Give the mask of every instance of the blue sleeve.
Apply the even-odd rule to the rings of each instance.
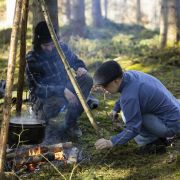
[[[60,45],[62,48],[65,56],[69,63],[70,67],[72,67],[75,71],[80,67],[82,67],[86,69],[86,67],[83,61],[78,58],[71,50],[66,44],[62,43],[60,43]]]
[[[137,99],[128,99],[123,102],[122,103],[122,110],[124,114],[126,120],[125,124],[126,126],[124,130],[120,133],[112,137],[111,140],[114,145],[119,144],[123,144],[127,142],[133,138],[137,135],[138,135],[142,124],[142,118],[140,109],[139,100]]]
[[[55,95],[53,96],[60,94],[64,94],[64,86],[60,85],[56,85],[56,86],[44,84],[41,81],[41,77],[39,77],[39,74],[40,68],[37,63],[36,60],[36,58],[31,55],[27,55],[26,58],[27,63],[26,64],[26,74],[30,90],[38,96],[42,98],[46,98]]]
[[[116,102],[114,106],[113,110],[117,112],[120,112],[121,108],[120,105],[120,101],[119,100],[117,101]]]

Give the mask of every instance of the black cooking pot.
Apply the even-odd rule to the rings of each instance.
[[[38,121],[30,119],[23,119],[21,118],[20,120],[16,118],[16,120],[11,120],[9,124],[9,128],[8,143],[10,146],[20,144],[20,145],[25,144],[38,144],[42,142],[45,135],[45,122],[43,121]]]

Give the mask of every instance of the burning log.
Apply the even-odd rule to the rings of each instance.
[[[77,147],[73,147],[71,142],[67,142],[65,143],[61,143],[47,146],[43,145],[39,146],[22,147],[22,146],[15,150],[14,152],[10,151],[10,153],[7,153],[6,158],[6,168],[7,170],[11,170],[13,169],[19,174],[25,171],[31,172],[37,170],[39,170],[39,167],[43,167],[45,164],[54,163],[61,166],[65,166],[68,164],[73,164],[78,162],[79,152],[80,152],[78,148]]]
[[[60,143],[52,145],[47,146],[41,145],[43,146],[34,146],[30,148],[24,148],[18,149],[11,153],[8,153],[6,156],[6,160],[10,160],[16,157],[28,156],[30,155],[32,156],[38,154],[43,154],[48,152],[52,152],[56,153],[62,151],[65,147],[65,149],[67,148],[71,148],[72,146],[72,142],[67,142],[65,143]]]
[[[41,162],[46,162],[47,160],[52,161],[56,160],[57,156],[56,153],[49,152],[42,155],[43,154],[41,154],[33,156],[30,156],[18,157],[14,159],[15,163],[19,166],[22,165],[20,166],[27,164],[37,164]],[[65,161],[65,157],[64,159],[63,154],[62,156],[61,154],[62,158],[61,160]],[[64,153],[62,152],[61,152],[62,154]],[[59,158],[58,160],[60,160]]]

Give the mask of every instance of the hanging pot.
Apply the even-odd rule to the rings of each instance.
[[[45,121],[38,121],[35,119],[29,118],[15,118],[11,120],[10,119],[9,128],[8,143],[10,146],[20,144],[38,144],[42,142],[45,135]]]

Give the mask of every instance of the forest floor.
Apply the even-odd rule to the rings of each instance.
[[[180,47],[167,48],[162,50],[158,47],[159,41],[158,32],[148,30],[138,26],[119,25],[107,22],[106,28],[96,30],[90,27],[87,30],[87,38],[82,38],[72,37],[67,39],[61,36],[63,40],[68,42],[73,51],[83,59],[92,75],[97,67],[104,61],[110,59],[116,59],[122,66],[124,70],[139,70],[151,74],[160,79],[163,83],[173,94],[175,96],[180,99]],[[165,154],[140,155],[136,154],[138,147],[133,140],[126,144],[112,149],[99,151],[95,150],[94,144],[98,138],[87,117],[84,113],[79,122],[83,133],[82,137],[74,142],[76,146],[83,149],[85,159],[75,168],[72,174],[72,179],[129,179],[133,180],[146,179],[169,179],[176,180],[180,179],[180,142],[177,142],[176,146],[169,146]],[[99,107],[95,110],[93,110],[93,115],[99,126],[103,131],[103,136],[107,138],[119,132],[112,129],[112,123],[108,115],[113,107],[114,103],[118,96],[116,95],[105,95],[101,92],[94,91],[92,92],[100,101]],[[0,31],[0,61],[0,79],[6,79],[6,75],[9,43],[10,39],[10,29]],[[56,173],[53,169],[52,171],[41,172],[28,175],[30,176],[21,179],[62,179],[60,175]],[[59,170],[69,180],[73,166],[69,166]],[[15,75],[13,96],[16,96],[17,69],[16,67]],[[27,43],[28,49],[30,49],[31,43],[31,33],[28,28],[28,39]],[[62,34],[71,30],[67,29],[60,30]],[[26,111],[26,104],[24,104],[23,111]],[[14,106],[12,109],[12,114],[14,114]],[[2,117],[2,110],[0,113],[0,117]]]

